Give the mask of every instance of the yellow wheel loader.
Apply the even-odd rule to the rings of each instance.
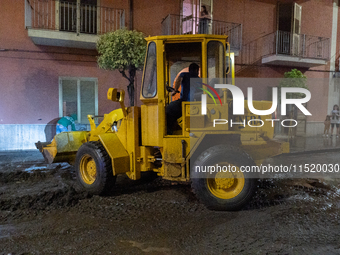
[[[289,151],[289,144],[272,141],[274,130],[271,121],[255,128],[249,126],[241,128],[236,125],[215,125],[216,120],[233,120],[233,100],[227,89],[221,88],[214,96],[208,88],[215,88],[209,82],[214,79],[221,79],[225,82],[234,83],[234,72],[233,53],[228,52],[229,46],[226,36],[200,34],[196,35],[158,36],[146,38],[148,44],[140,93],[141,107],[124,107],[124,91],[110,87],[107,95],[108,99],[120,103],[122,108],[106,114],[100,124],[96,125],[95,120],[96,116],[88,116],[91,131],[76,131],[57,134],[51,143],[38,143],[37,147],[49,163],[60,162],[68,162],[74,166],[77,174],[77,179],[84,189],[94,194],[104,194],[112,188],[118,174],[126,174],[132,181],[141,178],[141,172],[153,171],[167,180],[183,182],[191,182],[192,188],[198,199],[210,209],[217,210],[237,210],[242,208],[251,198],[255,191],[257,179],[242,170],[242,166],[253,166],[262,162],[266,158]],[[182,101],[182,117],[178,119],[172,134],[167,134],[166,108],[172,100],[173,85],[179,73],[186,69],[192,62],[200,66],[201,87],[195,101]],[[255,109],[269,109],[272,103],[267,101],[253,101]],[[245,107],[244,118],[253,119],[250,111]],[[270,119],[271,115],[261,117]]]

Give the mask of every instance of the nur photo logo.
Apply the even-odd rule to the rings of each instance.
[[[227,89],[231,92],[232,98],[232,108],[234,116],[240,116],[245,115],[245,101],[247,101],[248,108],[251,113],[257,116],[256,118],[251,118],[247,123],[249,127],[260,127],[264,125],[264,121],[270,121],[274,127],[274,122],[280,121],[283,127],[294,127],[298,124],[296,120],[292,119],[286,119],[282,120],[278,119],[269,119],[262,120],[260,116],[267,116],[272,114],[277,111],[279,98],[278,95],[278,87],[272,87],[272,104],[270,108],[265,110],[261,109],[255,109],[253,101],[253,87],[247,87],[247,100],[245,100],[245,96],[240,88],[234,85],[228,84],[215,84],[214,88],[206,83],[201,83],[209,89],[199,88],[207,94],[201,94],[201,115],[207,115],[207,95],[209,95],[212,99],[215,105],[218,105],[211,91],[215,94],[221,106],[223,107],[221,99],[216,90],[217,89]],[[287,105],[295,105],[304,115],[308,116],[312,115],[303,104],[307,103],[311,99],[311,95],[310,91],[304,88],[290,87],[281,87],[280,90],[281,94],[281,98],[280,102],[281,106],[281,116],[287,116]],[[220,124],[241,125],[246,126],[246,118],[245,118],[240,122],[236,122],[231,119],[229,121],[226,119],[213,119],[213,126]],[[305,98],[297,98],[291,99],[286,96],[291,93],[297,93],[304,94]],[[253,125],[250,123],[256,123],[260,125]],[[290,125],[286,125],[286,123],[290,123]]]

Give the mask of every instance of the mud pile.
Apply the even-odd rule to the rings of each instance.
[[[42,163],[27,162],[23,164],[13,165],[4,165],[0,166],[0,207],[2,211],[12,211],[28,209],[37,210],[50,210],[54,209],[74,206],[81,200],[93,197],[82,190],[76,182],[75,173],[73,167],[66,163],[49,165]],[[249,210],[261,208],[287,202],[292,197],[304,196],[329,197],[329,192],[336,194],[336,187],[325,183],[319,180],[307,179],[264,179],[258,181],[258,189],[252,201],[245,209]],[[187,200],[196,203],[200,203],[191,192],[190,183],[179,183],[163,180],[157,177],[152,173],[145,173],[142,179],[137,181],[131,181],[125,176],[119,176],[116,184],[109,196],[119,197],[120,195],[135,194],[140,192],[153,193],[157,191],[176,190],[187,196]]]
[[[180,183],[167,181],[149,174],[137,181],[130,180],[125,176],[119,176],[114,187],[108,196],[92,196],[82,191],[76,183],[74,170],[69,164],[56,164],[48,165],[43,162],[26,162],[0,164],[0,252],[16,254],[118,254],[140,254],[144,253],[157,254],[340,254],[338,235],[340,228],[340,191],[338,182],[328,183],[322,180],[312,179],[259,179],[257,192],[250,203],[244,210],[236,212],[216,212],[207,210],[197,199],[191,191],[190,183]]]
[[[32,162],[28,162],[24,164],[12,165],[2,165],[0,171],[0,207],[2,211],[15,211],[28,209],[37,210],[50,210],[69,206],[73,206],[78,203],[78,200],[90,197],[87,193],[79,191],[76,186],[74,172],[71,166],[67,164],[54,164],[50,165],[42,164],[32,164]]]

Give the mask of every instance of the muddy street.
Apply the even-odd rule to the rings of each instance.
[[[294,179],[290,178],[272,179],[263,179],[258,182],[258,190],[251,202],[244,210],[236,212],[217,212],[206,209],[191,192],[190,183],[177,183],[163,180],[147,174],[142,180],[134,182],[124,177],[119,177],[115,187],[107,197],[93,196],[81,191],[75,181],[74,169],[66,163],[47,165],[42,158],[12,156],[11,161],[1,156],[0,169],[0,254],[340,254],[339,234],[340,230],[340,187],[337,179]],[[338,163],[339,152],[333,152],[309,154],[307,158],[317,160],[322,158],[330,162]],[[271,163],[289,162],[298,163],[307,155],[283,155],[270,160]]]

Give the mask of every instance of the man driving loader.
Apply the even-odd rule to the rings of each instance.
[[[181,117],[182,115],[182,102],[185,101],[192,101],[193,97],[192,95],[193,95],[195,89],[191,89],[190,86],[190,79],[193,78],[198,78],[199,71],[199,67],[196,63],[192,63],[189,67],[189,72],[185,72],[181,73],[176,81],[174,90],[171,93],[172,96],[179,92],[178,91],[178,90],[181,84],[181,90],[179,99],[175,101],[173,101],[168,105],[166,109],[167,121],[167,134],[170,135],[173,133],[173,127],[177,119]]]

